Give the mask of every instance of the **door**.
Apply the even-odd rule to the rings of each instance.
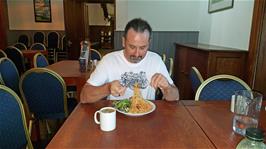
[[[65,28],[65,32],[68,45],[68,49],[69,59],[78,59],[80,54],[80,41],[84,40],[86,37],[86,29],[84,19],[84,2],[80,0],[64,0],[64,14]]]

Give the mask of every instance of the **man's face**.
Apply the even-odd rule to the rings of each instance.
[[[130,62],[133,63],[139,63],[145,56],[148,50],[149,46],[150,38],[149,38],[150,36],[148,31],[144,31],[143,33],[137,32],[132,29],[129,29],[126,36],[127,37],[123,37],[123,47],[125,48],[124,53],[125,58]]]

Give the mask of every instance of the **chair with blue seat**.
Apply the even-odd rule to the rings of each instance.
[[[56,57],[55,61],[57,61],[55,62],[63,60],[68,59],[68,51],[67,44],[67,40],[65,35],[63,35],[61,39],[61,47],[60,47],[58,51],[57,49],[55,56],[56,54]]]
[[[102,56],[101,55],[98,51],[94,49],[90,49],[91,59],[92,60],[99,60],[97,61],[101,60]]]
[[[20,34],[22,35],[19,35],[17,42],[20,43],[22,43],[28,48],[30,44],[30,40],[29,35],[25,34]]]
[[[190,77],[189,75],[191,83],[193,92],[196,93],[196,92],[198,88],[203,82],[204,81],[202,76],[198,69],[196,67],[192,67],[190,73]]]
[[[1,131],[0,140],[0,148],[3,149],[14,148],[18,149],[25,148],[33,149],[33,147],[32,143],[30,139],[30,135],[29,128],[27,126],[26,118],[23,105],[20,99],[16,93],[11,89],[3,85],[0,85],[0,133]]]
[[[5,57],[7,57],[6,53],[2,50],[0,48],[0,58]]]
[[[57,31],[51,31],[53,32],[49,32],[47,36],[47,40],[48,54],[48,60],[52,62],[56,62],[56,52],[59,51],[60,39],[59,33],[55,32]]]
[[[3,83],[4,84],[8,87],[12,89],[14,91],[19,95],[20,95],[19,88],[19,81],[20,77],[17,69],[15,65],[9,58],[5,57],[1,58],[0,59],[0,73]]]
[[[9,46],[3,51],[6,53],[7,57],[13,61],[16,66],[17,69],[19,73],[19,75],[23,74],[25,71],[26,70],[24,57],[21,51],[15,47],[13,46]]]
[[[38,31],[39,32],[35,32],[33,36],[33,43],[40,43],[45,44],[45,36],[44,32]]]
[[[35,43],[31,45],[30,50],[46,50],[46,48],[44,44],[40,43]]]
[[[66,92],[66,86],[64,81],[62,77],[55,72],[49,69],[45,68],[32,68],[24,73],[20,80],[19,87],[22,97],[31,114],[33,114],[33,117],[38,120],[64,120],[72,110],[73,110],[77,103],[74,99],[67,99]],[[49,127],[47,127],[48,133],[52,133],[49,131]]]
[[[24,43],[20,43],[18,42],[13,45],[13,46],[19,49],[20,50],[27,50],[27,48],[25,44]]]
[[[242,80],[239,78],[235,76],[229,75],[216,75],[214,76],[209,78],[202,83],[199,87],[196,93],[195,98],[196,102],[198,100],[202,100],[206,101],[211,100],[231,100],[231,96],[233,95],[235,91],[240,90],[251,90],[249,86]]]
[[[49,63],[45,56],[41,53],[36,53],[34,56],[33,65],[34,63],[34,68],[43,67],[45,67],[49,65]]]

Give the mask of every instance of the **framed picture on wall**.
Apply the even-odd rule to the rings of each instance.
[[[234,0],[209,0],[209,3],[208,12],[211,13],[227,9],[232,8],[233,8],[233,6]]]
[[[33,0],[34,6],[34,12],[35,18],[35,22],[52,22],[51,15],[51,5],[50,0]]]

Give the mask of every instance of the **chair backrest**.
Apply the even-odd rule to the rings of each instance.
[[[162,59],[165,64],[166,62],[166,54],[164,52],[162,55]]]
[[[3,81],[3,82],[6,86],[10,88],[14,91],[19,95],[20,95],[19,88],[19,79],[20,79],[18,71],[15,65],[9,58],[5,57],[1,58],[0,59],[0,71],[1,77]]]
[[[51,32],[49,32],[47,36],[47,46],[50,50],[50,48],[56,49],[60,49],[59,48],[60,39],[59,41],[60,37],[59,34],[55,31]]]
[[[48,61],[45,56],[41,53],[36,53],[34,56],[33,65],[34,63],[34,68],[45,67],[49,65]]]
[[[38,31],[40,32],[35,32],[33,36],[33,43],[40,43],[45,44],[45,36],[44,32]]]
[[[61,50],[63,51],[67,51],[67,40],[65,35],[63,35],[61,39]]]
[[[190,79],[192,87],[193,92],[196,93],[196,92],[198,88],[202,83],[204,81],[201,74],[196,67],[192,67],[190,73]]]
[[[30,39],[28,35],[26,34],[23,34],[19,35],[17,42],[22,43],[27,47],[29,47],[30,43]]]
[[[21,51],[15,47],[14,46],[10,46],[8,47],[3,51],[6,53],[7,57],[13,61],[16,66],[17,70],[18,70],[19,74],[20,75],[25,72],[26,68],[25,67],[24,57]]]
[[[250,90],[250,88],[244,81],[239,78],[235,76],[229,75],[218,75],[211,77],[204,81],[199,87],[197,91],[195,96],[195,100],[231,100],[231,96],[233,95],[235,91],[240,90]]]
[[[20,42],[16,43],[14,45],[12,45],[20,50],[27,50],[27,48],[25,44],[23,43],[18,43]]]
[[[30,50],[46,50],[46,48],[44,44],[40,43],[35,43],[31,45]]]
[[[7,57],[6,53],[2,50],[0,48],[0,58],[3,57]]]
[[[29,147],[27,148],[33,149],[33,147],[32,143],[30,139],[30,135],[27,127],[24,109],[21,101],[17,94],[12,90],[4,85],[0,85],[0,133],[1,131],[0,140],[0,147],[1,149],[8,148],[24,148]]]
[[[173,77],[173,73],[174,63],[174,61],[172,57],[170,58],[169,59],[169,74],[172,78]]]
[[[98,51],[94,49],[90,49],[91,53],[90,52],[91,56],[91,60],[101,60],[102,56],[101,55]]]
[[[66,86],[64,81],[63,78],[53,71],[46,68],[32,68],[23,74],[20,81],[19,86],[24,102],[28,108],[31,113],[35,115],[33,116],[38,119],[55,119],[64,118],[68,116],[67,104],[66,97]]]

